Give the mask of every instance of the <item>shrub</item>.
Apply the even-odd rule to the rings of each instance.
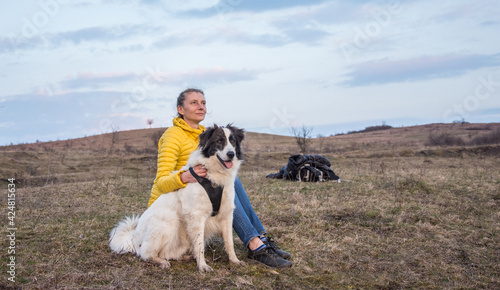
[[[471,145],[483,145],[500,144],[500,129],[498,129],[486,135],[474,137],[471,141]]]
[[[157,148],[158,146],[159,141],[162,136],[164,132],[164,129],[160,129],[162,130],[157,130],[153,132],[150,136],[150,138],[152,141],[154,145],[153,149],[154,148]]]
[[[452,136],[448,133],[440,133],[436,134],[430,133],[429,136],[428,145],[433,146],[461,146],[465,145],[465,144],[464,140],[460,137],[454,136]]]
[[[348,131],[347,134],[351,134],[360,133],[370,132],[382,130],[385,130],[393,128],[392,126],[383,124],[384,125],[380,125],[365,127],[365,129],[357,131]],[[342,134],[338,134],[336,135],[340,135]]]
[[[379,125],[375,126],[370,126],[365,128],[364,130],[360,131],[361,132],[370,132],[374,131],[385,130],[393,128],[392,126],[388,125]]]

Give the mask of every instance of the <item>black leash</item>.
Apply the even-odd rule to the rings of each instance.
[[[190,166],[189,170],[193,177],[200,183],[207,193],[208,197],[209,197],[212,204],[212,208],[213,210],[211,216],[215,216],[217,215],[220,208],[223,190],[225,188],[222,186],[215,186],[209,179],[202,177],[201,177],[195,173],[193,168],[191,167]]]

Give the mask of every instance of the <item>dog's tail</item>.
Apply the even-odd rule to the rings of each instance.
[[[112,229],[110,233],[110,237],[109,241],[111,250],[117,253],[121,254],[129,252],[132,253],[136,253],[133,239],[134,231],[138,224],[139,216],[134,215],[131,217],[126,217],[125,219],[118,223],[116,227]]]

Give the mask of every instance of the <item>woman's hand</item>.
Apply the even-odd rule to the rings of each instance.
[[[192,183],[197,182],[197,181],[189,171],[184,171],[180,176],[181,181],[184,183]],[[207,173],[207,171],[203,165],[198,165],[193,168],[193,169],[196,174],[201,177],[206,177]]]

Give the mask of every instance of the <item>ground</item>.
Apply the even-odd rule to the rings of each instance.
[[[310,152],[325,155],[332,163],[332,170],[347,182],[304,183],[265,179],[266,174],[277,172],[298,149],[292,137],[248,133],[245,142],[245,162],[240,171],[240,177],[254,206],[264,225],[283,249],[292,253],[293,268],[277,270],[246,260],[246,249],[235,235],[236,252],[239,258],[248,262],[247,266],[233,266],[229,262],[220,239],[215,239],[207,246],[206,259],[215,272],[200,275],[194,261],[174,262],[168,271],[130,254],[120,255],[111,252],[108,245],[109,232],[124,215],[139,214],[145,210],[156,168],[156,157],[153,134],[155,129],[123,132],[111,143],[111,135],[92,136],[84,139],[0,147],[0,186],[5,189],[5,205],[9,187],[15,189],[15,219],[9,219],[7,205],[1,223],[5,233],[2,245],[0,287],[35,289],[58,288],[147,289],[184,288],[292,288],[296,289],[367,288],[498,288],[500,284],[499,232],[500,228],[500,157],[498,145],[430,146],[427,141],[431,132],[450,132],[466,140],[472,140],[476,134],[487,134],[498,125],[469,125],[452,124],[403,128],[314,139]],[[11,241],[8,230],[11,220],[15,223],[15,255],[8,252]],[[8,281],[9,260],[15,256],[15,282]],[[16,179],[13,186],[8,185],[12,178]]]

